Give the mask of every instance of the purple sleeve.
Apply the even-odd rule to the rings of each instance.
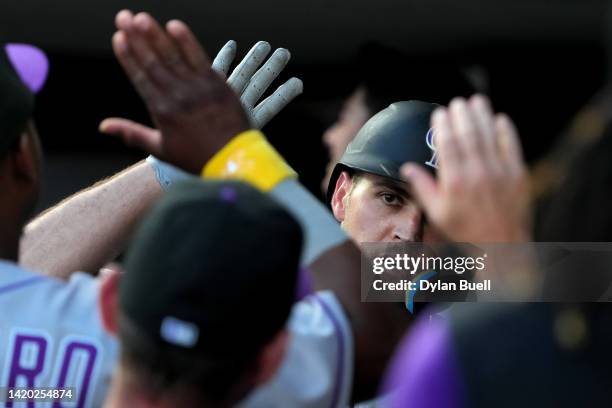
[[[298,302],[302,300],[313,293],[313,285],[312,278],[308,269],[304,267],[300,267],[297,277],[296,288],[295,301]]]
[[[388,397],[388,406],[393,408],[410,407],[461,408],[465,406],[463,385],[459,374],[460,372],[452,344],[449,326],[446,319],[438,319],[430,320],[428,315],[426,319],[421,319],[403,340],[389,367],[384,384],[384,392]]]

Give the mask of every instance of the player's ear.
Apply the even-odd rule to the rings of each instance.
[[[35,184],[38,180],[40,176],[40,143],[33,124],[29,123],[27,129],[20,136],[13,154],[13,167],[15,176],[17,180],[22,180],[30,184]]]
[[[331,206],[333,214],[337,221],[344,222],[346,206],[351,189],[353,180],[351,176],[344,170],[339,176],[336,182],[334,193],[331,200]]]
[[[119,289],[120,278],[122,273],[122,268],[117,264],[110,264],[101,269],[100,274],[100,283],[99,304],[101,319],[105,329],[111,334],[117,334],[118,303]]]
[[[258,370],[254,379],[254,385],[259,385],[268,382],[277,372],[284,358],[289,339],[288,331],[283,328],[262,350],[258,359]]]

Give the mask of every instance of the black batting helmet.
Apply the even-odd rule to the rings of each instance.
[[[403,101],[394,103],[373,116],[361,129],[347,148],[341,159],[336,165],[330,179],[327,192],[327,203],[329,204],[334,193],[337,179],[342,171],[361,171],[402,181],[399,171],[402,164],[409,162],[415,162],[423,165],[435,174],[437,159],[433,142],[433,134],[430,124],[430,117],[432,113],[439,105],[420,101]]]

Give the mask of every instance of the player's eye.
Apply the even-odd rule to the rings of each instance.
[[[400,206],[403,204],[403,200],[399,195],[386,192],[380,193],[380,197],[384,204],[390,206]]]

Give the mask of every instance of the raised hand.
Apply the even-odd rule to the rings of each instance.
[[[117,15],[116,22],[118,30],[113,37],[113,48],[118,59],[133,84],[144,101],[159,131],[133,125],[130,131],[120,133],[126,143],[137,146],[191,173],[199,173],[206,162],[235,135],[251,128],[248,117],[235,93],[225,82],[224,78],[212,69],[209,59],[188,27],[182,22],[175,20],[169,22],[164,30],[148,13],[140,13],[134,17],[129,11],[122,11]],[[102,130],[112,134],[116,123],[101,124]]]
[[[504,114],[494,115],[487,97],[475,95],[468,101],[461,98],[453,99],[448,108],[439,108],[432,114],[432,124],[436,148],[439,155],[439,166],[437,180],[416,164],[405,164],[402,168],[402,175],[410,184],[415,195],[432,223],[451,240],[476,243],[528,241],[530,234],[530,215],[528,179],[517,132],[511,120]]]

